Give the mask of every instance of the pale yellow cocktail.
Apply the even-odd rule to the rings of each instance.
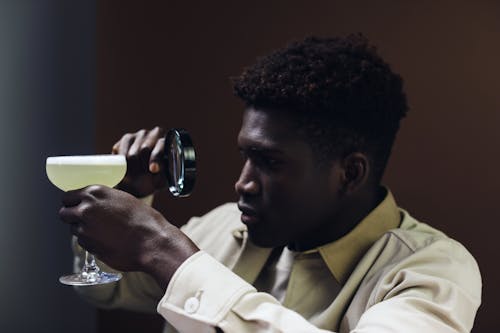
[[[126,173],[127,167],[126,157],[122,155],[80,155],[78,156],[62,156],[48,157],[46,161],[46,172],[49,179],[53,184],[63,191],[67,191],[80,189],[90,185],[104,185],[110,187],[114,187],[122,180]],[[95,261],[94,256],[85,251],[85,263],[80,273],[64,276],[59,279],[61,283],[69,285],[75,285],[82,286],[109,283],[121,279],[121,273],[108,273],[100,270]]]

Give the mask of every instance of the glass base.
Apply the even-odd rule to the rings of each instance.
[[[69,275],[60,277],[59,280],[62,284],[76,286],[87,286],[103,284],[119,281],[122,277],[122,274],[118,273],[94,272],[86,273],[82,272],[77,274]]]

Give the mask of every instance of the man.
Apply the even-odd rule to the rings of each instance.
[[[223,205],[201,218],[193,218],[181,231],[167,222],[163,216],[136,198],[145,198],[164,186],[160,156],[163,146],[162,129],[126,134],[113,148],[113,152],[127,155],[130,169],[120,191],[99,186],[66,193],[60,214],[63,221],[70,224],[79,244],[116,269],[129,272],[118,284],[78,289],[85,297],[105,308],[121,306],[142,311],[155,308],[176,330],[184,332],[308,332],[467,332],[471,330],[481,294],[481,281],[477,264],[463,246],[433,228],[418,222],[397,206],[391,192],[379,184],[400,122],[408,108],[400,79],[361,35],[352,35],[345,38],[308,38],[262,58],[234,81],[235,94],[247,104],[237,142],[245,163],[235,187],[240,201]]]

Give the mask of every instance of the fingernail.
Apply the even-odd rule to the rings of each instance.
[[[154,162],[150,164],[149,168],[150,172],[154,173],[158,173],[160,169],[159,164],[155,162]]]

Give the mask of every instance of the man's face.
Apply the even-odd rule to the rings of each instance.
[[[241,221],[247,225],[250,239],[258,246],[271,247],[290,245],[310,244],[323,237],[322,233],[333,223],[338,209],[338,195],[340,186],[335,175],[338,168],[334,162],[328,167],[319,167],[308,143],[301,139],[286,112],[278,111],[268,112],[251,108],[244,111],[242,126],[238,136],[238,146],[244,158],[244,164],[239,178],[234,187],[239,197],[238,205],[242,213]]]

